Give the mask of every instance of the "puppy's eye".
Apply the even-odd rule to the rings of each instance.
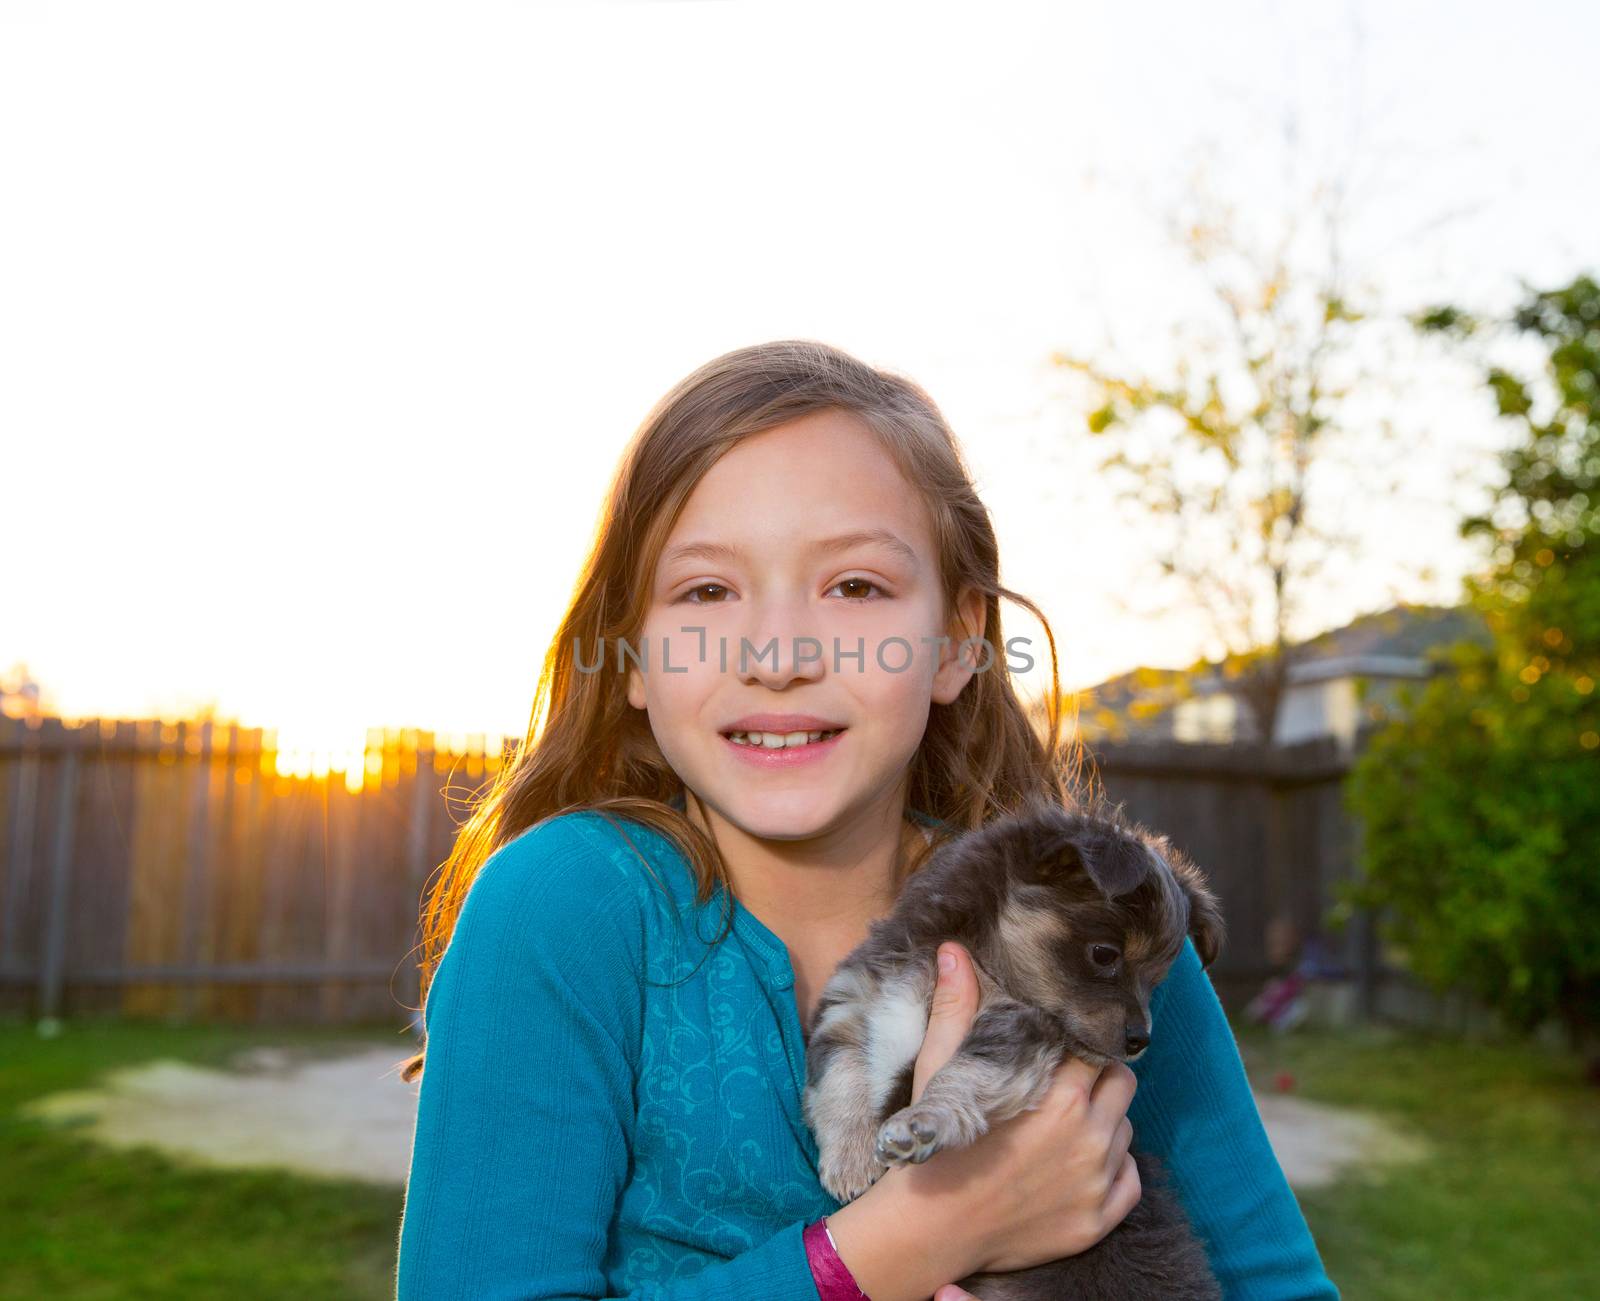
[[[1119,950],[1113,946],[1105,944],[1095,944],[1090,947],[1090,959],[1096,966],[1109,967],[1114,965],[1121,956]]]

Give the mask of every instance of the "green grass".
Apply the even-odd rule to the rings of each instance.
[[[77,1301],[226,1298],[230,1301],[392,1298],[395,1249],[402,1203],[402,1191],[353,1181],[326,1181],[270,1171],[211,1170],[178,1164],[150,1148],[114,1149],[90,1142],[67,1129],[18,1117],[17,1104],[45,1093],[91,1085],[106,1070],[164,1056],[219,1068],[239,1048],[290,1041],[329,1053],[353,1042],[393,1044],[398,1061],[413,1042],[397,1032],[277,1030],[69,1020],[58,1038],[40,1039],[28,1022],[0,1022],[0,1276],[0,1297]]]
[[[1281,1038],[1254,1027],[1236,1027],[1247,1068],[1258,1088],[1269,1089],[1280,1070],[1295,1077],[1295,1092],[1312,1100],[1368,1108],[1408,1127],[1432,1145],[1429,1159],[1298,1194],[1330,1275],[1349,1301],[1474,1298],[1508,1301],[1596,1296],[1600,1278],[1600,1090],[1584,1082],[1579,1060],[1530,1045],[1483,1044],[1377,1028],[1350,1032],[1298,1031]]]

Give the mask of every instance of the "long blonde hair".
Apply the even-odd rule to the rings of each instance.
[[[478,868],[496,849],[543,819],[582,809],[630,818],[673,840],[694,869],[701,904],[729,877],[715,843],[672,802],[684,785],[660,753],[644,713],[628,704],[625,674],[577,670],[597,662],[596,651],[623,639],[637,646],[659,554],[692,490],[713,464],[741,440],[813,412],[837,408],[853,413],[879,438],[908,481],[922,491],[932,517],[946,611],[966,586],[984,593],[990,671],[976,672],[950,705],[935,704],[910,773],[908,804],[951,825],[945,835],[972,829],[1037,797],[1076,801],[1084,764],[1074,728],[1063,740],[1056,642],[1045,616],[1030,600],[1000,585],[997,539],[954,436],[933,400],[914,382],[815,340],[784,340],[735,349],[697,368],[660,399],[630,440],[609,488],[593,545],[557,634],[546,653],[526,735],[473,808],[427,894],[422,911],[422,1001]],[[1000,613],[1002,596],[1030,611],[1043,627],[1049,647],[1051,685],[1042,730],[1032,722],[1012,686]],[[402,1078],[412,1080],[422,1069],[426,1048],[402,1064]],[[905,870],[919,868],[941,837],[917,849]]]

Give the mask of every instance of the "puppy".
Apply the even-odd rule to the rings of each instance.
[[[1081,813],[1040,801],[946,843],[904,885],[892,914],[871,924],[868,938],[843,960],[820,994],[808,1036],[804,1115],[819,1144],[821,1183],[840,1202],[859,1196],[892,1164],[920,1163],[943,1148],[969,1144],[994,1123],[1037,1106],[1065,1054],[1097,1065],[1139,1058],[1150,1041],[1149,997],[1191,935],[1203,966],[1214,961],[1224,933],[1220,909],[1197,868],[1166,841],[1102,806]],[[1153,1157],[1133,1153],[1143,1189],[1140,1202],[1112,1232],[1084,1253],[1020,1271],[975,1274],[958,1282],[982,1301],[1155,1301],[1210,1301],[1221,1296],[1205,1253]],[[936,978],[936,948],[945,939],[962,942],[972,956],[980,989],[980,1009],[956,1055],[929,1079],[918,1103],[911,1105],[912,1071],[924,1037]]]

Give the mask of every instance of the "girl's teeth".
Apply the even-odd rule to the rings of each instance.
[[[747,744],[769,749],[778,749],[812,743],[835,734],[838,729],[828,731],[800,731],[782,734],[774,733],[731,733],[730,738],[737,744]]]

